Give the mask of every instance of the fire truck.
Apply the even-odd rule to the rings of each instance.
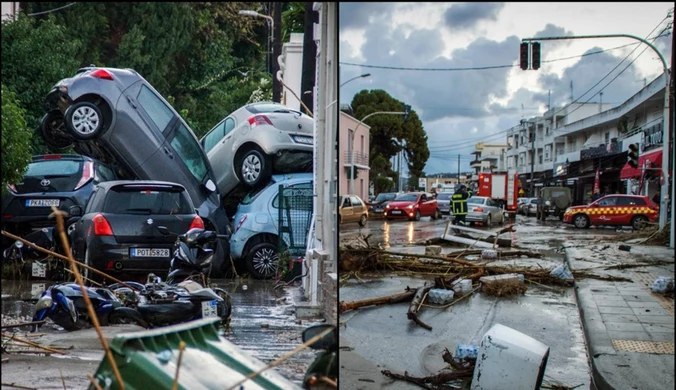
[[[501,204],[505,211],[511,213],[516,213],[519,184],[518,174],[514,171],[503,172],[483,173],[479,174],[478,192],[477,196],[488,197]]]

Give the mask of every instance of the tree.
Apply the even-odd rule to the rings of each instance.
[[[380,176],[375,179],[374,184],[374,189],[375,193],[388,192],[389,192],[393,189],[395,185],[393,180],[392,179],[388,177]]]
[[[282,6],[282,31],[281,42],[284,43],[289,41],[291,33],[304,33],[305,9],[306,2],[284,2]]]
[[[1,88],[2,102],[2,139],[1,144],[3,152],[2,161],[2,193],[6,193],[7,184],[20,182],[23,177],[25,170],[31,159],[31,140],[33,132],[26,126],[26,122],[24,117],[25,111],[21,106],[15,94],[2,84]]]
[[[394,115],[375,115],[367,119],[365,123],[370,126],[370,156],[372,173],[374,169],[373,163],[379,157],[383,157],[387,163],[386,171],[389,177],[392,173],[390,159],[400,151],[404,150],[409,171],[412,176],[420,176],[430,154],[427,144],[427,136],[423,128],[422,123],[414,110],[411,110],[409,119],[404,122],[403,117]],[[404,103],[395,99],[383,90],[364,90],[355,95],[350,106],[356,118],[363,118],[372,112],[384,111],[397,112],[403,110]]]

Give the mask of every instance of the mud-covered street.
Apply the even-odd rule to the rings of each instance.
[[[299,287],[275,288],[275,282],[268,281],[241,279],[237,281],[214,280],[216,285],[227,290],[233,298],[232,330],[224,337],[263,362],[269,363],[291,351],[301,344],[301,333],[308,326],[318,321],[296,320],[294,304],[302,298]],[[46,345],[68,348],[63,356],[54,355],[50,356],[18,354],[2,354],[8,361],[3,363],[3,382],[41,389],[63,389],[61,382],[62,374],[68,388],[86,388],[89,382],[86,376],[95,372],[104,353],[94,329],[71,332],[60,330],[55,324],[46,324],[39,329],[42,336],[30,340]],[[28,281],[19,282],[2,280],[2,308],[3,324],[18,320],[29,321],[33,314],[35,302],[38,296],[48,284]],[[315,356],[315,351],[305,349],[275,368],[279,373],[300,385],[305,371]],[[115,325],[101,328],[109,341],[118,333],[143,330],[133,325]],[[21,337],[26,336],[26,331],[16,333]]]

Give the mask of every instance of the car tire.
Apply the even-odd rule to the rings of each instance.
[[[432,216],[432,220],[437,220],[441,218],[442,217],[440,212],[437,208]]]
[[[492,226],[492,218],[490,214],[488,214],[488,215],[485,222],[485,226],[490,227]]]
[[[242,154],[237,163],[236,171],[239,181],[246,187],[251,188],[255,188],[270,181],[271,169],[269,160],[265,154],[257,148],[252,148]]]
[[[97,105],[88,101],[81,101],[74,104],[67,109],[65,116],[65,123],[72,136],[77,140],[82,141],[86,141],[95,139],[99,137],[103,130],[104,122],[103,114]]]
[[[362,227],[366,226],[367,218],[366,214],[362,214],[361,218],[360,216],[359,225]]]
[[[645,228],[647,221],[648,223],[648,218],[644,217],[646,216],[639,215],[632,218],[631,222],[632,228],[633,230],[637,231],[642,229]]]
[[[585,228],[589,228],[590,227],[590,223],[589,219],[586,215],[582,214],[578,214],[573,217],[573,223],[575,227],[583,229]]]
[[[248,271],[257,279],[268,279],[277,275],[277,263],[279,258],[278,249],[276,246],[269,242],[262,242],[253,246],[248,252],[246,258],[246,263]]]
[[[52,110],[43,116],[39,128],[39,132],[46,145],[51,149],[59,151],[68,148],[73,144],[72,140],[58,134],[60,128],[64,126],[64,116],[59,110]]]
[[[415,215],[413,219],[416,221],[419,221],[421,217],[420,211],[418,210],[417,209]]]

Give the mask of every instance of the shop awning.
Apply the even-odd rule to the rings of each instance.
[[[663,151],[662,149],[658,149],[639,156],[639,167],[635,168],[631,167],[628,163],[622,168],[620,176],[621,179],[636,179],[640,178],[642,169],[641,169],[648,160],[651,164],[656,164],[655,167],[660,168],[662,167],[662,159]]]

